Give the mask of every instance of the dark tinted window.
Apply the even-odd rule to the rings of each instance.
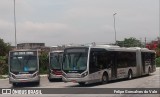
[[[155,65],[155,53],[146,52],[142,52],[142,65],[147,65],[152,64],[150,65]],[[150,64],[147,64],[148,63]]]
[[[91,49],[90,57],[89,70],[90,73],[93,73],[103,69],[107,68],[108,64],[108,55],[106,50],[104,49]]]
[[[117,67],[119,68],[123,68],[136,66],[136,53],[134,52],[118,52],[117,55]]]

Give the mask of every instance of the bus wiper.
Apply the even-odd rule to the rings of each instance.
[[[21,68],[23,68],[23,67],[20,60],[19,61],[18,56],[16,56],[17,61],[18,59],[18,63],[19,63]]]
[[[57,59],[59,66],[61,66],[60,54],[59,56],[58,54],[58,61]]]
[[[70,54],[68,54],[69,66],[70,68],[71,62],[71,58]]]
[[[59,60],[58,56],[55,56],[55,57],[57,61],[58,63],[59,61]]]
[[[27,65],[30,59],[30,55],[29,54],[27,61],[26,60],[26,65]]]
[[[77,64],[82,54],[81,52],[76,60],[76,67],[77,65]]]
[[[57,65],[59,65],[59,60],[58,56],[54,56],[57,62],[57,63],[57,64],[54,62],[53,63],[55,64],[55,66],[52,66],[53,69],[56,68]]]

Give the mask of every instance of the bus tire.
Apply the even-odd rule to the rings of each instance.
[[[108,76],[106,72],[105,72],[102,77],[102,84],[104,84],[108,83]]]
[[[129,80],[133,78],[132,70],[129,70],[128,74],[128,78]]]
[[[79,82],[80,87],[81,86],[84,86],[85,84],[85,82]]]
[[[18,83],[12,83],[13,87],[17,87],[18,85]]]
[[[47,79],[50,81],[48,82],[53,82],[53,79],[49,79],[51,78]]]
[[[40,85],[40,81],[36,82],[37,85],[39,86]]]

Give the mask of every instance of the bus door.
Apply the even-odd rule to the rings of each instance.
[[[89,71],[90,75],[90,79],[93,80],[98,80],[102,78],[103,71],[102,73],[102,71],[107,68],[107,64],[106,66],[107,60],[107,51],[105,49],[101,49],[93,48],[91,49],[90,58]]]
[[[142,52],[142,74],[146,73],[145,72],[145,54],[146,53]]]
[[[156,55],[155,57],[155,53],[152,53],[151,56],[151,72],[154,72],[156,70],[155,59]]]
[[[113,79],[117,78],[117,71],[116,58],[116,53],[115,52],[111,52],[110,55],[110,59],[111,73],[111,78]]]

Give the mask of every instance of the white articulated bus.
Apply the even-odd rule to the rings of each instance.
[[[53,51],[49,53],[49,66],[48,79],[49,81],[53,81],[55,79],[61,79],[62,78],[62,74],[61,70],[63,55],[63,51],[59,50],[60,51]]]
[[[19,83],[34,82],[38,84],[39,84],[40,80],[39,71],[39,63],[38,50],[17,50],[15,51],[10,51],[9,54],[9,82],[13,84],[13,86],[15,86]]]
[[[132,77],[135,77],[144,75],[149,74],[155,71],[156,70],[155,59],[155,52],[151,50],[149,50],[145,48],[134,47],[128,48],[123,48],[118,46],[102,45],[96,45],[94,46],[87,46],[73,47],[67,48],[64,50],[64,54],[62,68],[62,78],[64,82],[75,82],[81,84],[79,85],[83,85],[87,83],[92,83],[99,82],[106,83],[110,80],[114,80],[124,78],[132,79]]]

